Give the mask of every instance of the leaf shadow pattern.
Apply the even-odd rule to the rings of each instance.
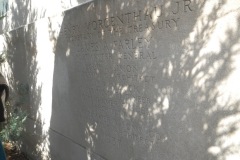
[[[8,10],[5,17],[0,20],[0,29],[1,27],[0,33],[2,34],[8,32],[17,28],[23,27],[25,25],[29,23],[31,23],[37,20],[38,17],[44,17],[45,15],[46,10],[40,10],[33,8],[32,7],[32,2],[31,0],[27,0],[23,1],[24,0],[19,0],[17,1],[9,1],[8,4]]]
[[[40,45],[37,40],[41,33],[37,33],[37,22],[5,34],[7,60],[10,70],[7,77],[13,89],[23,82],[27,82],[29,89],[28,100],[26,107],[30,113],[27,125],[23,148],[32,151],[32,156],[36,158],[54,159],[121,160],[182,160],[203,159],[220,160],[232,157],[239,157],[239,142],[236,138],[239,133],[239,88],[237,84],[239,66],[237,62],[239,57],[239,23],[240,18],[237,5],[228,10],[229,4],[227,0],[220,4],[216,1],[206,2],[201,2],[197,0],[167,1],[159,1],[155,0],[147,1],[134,0],[126,1],[104,1],[96,0],[66,11],[60,26],[60,33],[57,37],[53,28],[54,18],[49,18],[49,38],[53,43],[55,56],[52,92],[52,100],[51,117],[50,129],[46,131],[41,127],[45,121],[40,117],[47,113],[42,112],[42,104],[46,104],[43,94],[43,89],[47,85],[42,83],[39,77],[43,64],[39,61],[37,53]],[[19,20],[29,13],[21,13]],[[30,5],[30,0],[25,2]],[[226,22],[232,25],[226,26]]]
[[[61,154],[65,145],[69,146],[64,153],[71,153],[71,159],[78,156],[84,159],[92,160],[97,159],[155,160],[159,159],[166,160],[177,160],[206,159],[217,160],[226,159],[232,156],[239,157],[238,147],[239,143],[236,139],[239,128],[239,93],[232,84],[236,79],[238,70],[237,59],[239,55],[239,15],[236,8],[228,12],[227,8],[229,4],[225,1],[220,4],[216,2],[202,2],[195,0],[173,1],[153,1],[95,1],[72,9],[66,12],[62,24],[60,34],[56,40],[55,63],[53,79],[53,94],[50,142],[52,154],[59,159],[69,158],[69,154]],[[115,21],[114,16],[121,24],[121,16],[131,16],[137,19],[139,14],[145,13],[145,17],[151,9],[154,11],[152,17],[148,20],[143,19],[137,22],[131,22],[117,31],[114,25],[110,20],[104,23],[104,17]],[[73,146],[87,151],[85,157],[74,152]],[[149,25],[147,29],[139,29],[140,24],[145,25],[145,21]],[[134,47],[134,43],[140,45],[142,39],[145,43],[142,49],[138,46]],[[223,28],[226,18],[231,26]],[[64,141],[58,143],[59,151],[55,148],[56,141]],[[160,18],[161,9],[166,10]],[[155,20],[156,15],[160,17],[159,22]],[[179,6],[179,14],[174,14]],[[148,52],[148,60],[144,55]],[[78,20],[75,15],[79,15]],[[157,6],[160,10],[153,7]]]
[[[10,95],[11,95],[10,99],[13,103],[12,105],[16,108],[20,108],[27,111],[28,115],[21,140],[18,141],[19,146],[23,152],[27,153],[31,157],[46,158],[47,156],[45,154],[47,146],[45,142],[47,138],[47,132],[43,129],[45,124],[42,103],[42,81],[39,77],[43,67],[40,67],[39,60],[39,45],[37,45],[37,41],[39,33],[37,31],[37,22],[31,24],[23,26],[12,31],[6,33],[1,36],[4,40],[4,49],[6,52],[6,56],[7,62],[1,66],[1,71],[5,74],[11,89]],[[19,21],[25,19],[29,18],[28,11],[25,7],[28,7],[29,1],[26,1],[25,3],[18,1],[18,9],[14,9],[14,14],[22,14],[20,15],[14,15]],[[31,14],[31,18],[36,17],[37,12],[33,11]],[[23,9],[26,13],[21,12],[19,11]],[[10,24],[15,25],[11,27],[16,27],[14,22]],[[24,24],[27,22],[26,21],[20,22]]]

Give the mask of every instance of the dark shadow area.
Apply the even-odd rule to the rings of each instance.
[[[231,21],[233,26],[222,30],[218,27],[226,17],[236,12],[234,10],[228,13],[224,11],[225,3],[211,5],[207,2],[186,0],[176,2],[170,1],[156,1],[95,1],[65,12],[59,36],[56,40],[55,61],[54,67],[52,112],[50,138],[50,154],[57,159],[73,159],[78,155],[73,148],[86,151],[82,159],[93,160],[176,160],[219,160],[234,155],[239,155],[239,147],[233,143],[227,144],[228,139],[235,138],[239,129],[238,125],[239,115],[239,98],[228,84],[239,69],[234,67],[236,63],[235,58],[239,56],[239,26],[240,15],[236,14],[236,21]],[[218,34],[225,37],[217,37]],[[206,9],[212,10],[207,13]]]

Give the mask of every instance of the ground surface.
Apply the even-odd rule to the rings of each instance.
[[[25,155],[17,150],[15,146],[14,148],[11,144],[5,144],[4,146],[7,158],[7,160],[29,160],[26,155]]]

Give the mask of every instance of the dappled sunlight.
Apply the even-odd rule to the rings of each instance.
[[[237,82],[239,69],[238,63],[239,41],[238,35],[239,27],[238,23],[239,13],[226,10],[228,3],[215,1],[205,2],[187,0],[178,2],[166,1],[143,1],[130,1],[126,2],[116,1],[94,1],[65,12],[60,28],[59,35],[53,36],[52,43],[56,46],[53,76],[53,106],[50,127],[70,141],[86,150],[86,159],[133,159],[153,160],[161,158],[166,159],[214,159],[219,160],[229,157],[237,157],[239,153],[234,151],[237,147],[238,141],[227,141],[226,139],[236,139],[239,131],[237,122],[239,103]],[[63,119],[66,128],[58,121]],[[81,15],[76,20],[75,15]],[[53,147],[57,147],[53,144],[49,145]],[[232,25],[223,25],[227,23]],[[51,148],[55,152],[60,153]]]
[[[0,33],[4,33],[20,27],[23,27],[24,25],[34,23],[34,22],[43,18],[53,17],[61,15],[65,10],[70,9],[77,6],[88,2],[90,0],[71,0],[67,1],[61,0],[62,1],[56,0],[50,0],[52,1],[44,0],[40,1],[36,0],[8,0],[8,10],[5,17],[0,21]]]
[[[139,1],[131,0],[123,2],[119,0],[113,1],[88,1],[73,0],[59,3],[54,10],[44,11],[45,3],[34,2],[32,10],[39,5],[43,10],[37,10],[25,13],[28,18],[31,13],[33,18],[25,21],[27,23],[37,18],[60,13],[62,9],[70,8],[81,3],[86,3],[68,10],[59,16],[43,19],[4,35],[0,42],[0,52],[7,50],[7,61],[2,65],[2,69],[12,89],[19,85],[23,84],[29,87],[28,100],[25,107],[30,112],[26,135],[33,139],[35,157],[62,159],[69,155],[73,159],[79,156],[78,150],[83,150],[81,158],[89,160],[156,160],[160,159],[175,160],[201,160],[205,159],[218,160],[235,160],[240,158],[240,127],[240,102],[239,98],[240,92],[239,80],[240,76],[240,38],[239,11],[240,3],[236,2],[234,6],[228,0],[224,1],[214,0],[210,2],[197,0],[163,1]],[[19,5],[12,5],[11,10],[17,9],[15,14],[24,19],[20,13]],[[25,1],[23,7],[29,8],[29,1]],[[29,132],[37,133],[37,138],[32,136]],[[51,1],[49,8],[57,2]],[[17,27],[17,22],[10,22]]]
[[[22,108],[28,112],[28,116],[25,127],[25,131],[20,143],[22,144],[21,148],[31,156],[43,159],[49,159],[50,155],[50,149],[49,132],[52,113],[52,89],[54,65],[54,50],[55,44],[53,39],[57,32],[57,25],[59,31],[59,22],[51,26],[52,32],[49,32],[49,23],[48,19],[45,19],[15,30],[3,35],[4,40],[3,45],[6,51],[7,61],[1,66],[4,71],[12,75],[6,76],[11,87],[11,93],[13,101],[13,106]],[[55,28],[56,32],[53,32]]]
[[[44,137],[42,142],[36,145],[36,152],[41,153],[41,159],[51,159],[50,156],[49,152],[50,150],[49,145],[50,147],[49,136],[49,135],[45,133],[44,136],[46,137]]]
[[[48,34],[48,28],[46,28],[46,24],[42,23],[40,23],[37,28],[36,32],[41,34],[41,36],[39,35],[36,41],[37,46],[36,50],[38,53],[36,56],[37,67],[38,69],[38,73],[36,77],[36,85],[41,88],[41,96],[40,94],[42,100],[40,101],[42,102],[38,108],[39,108],[38,112],[41,116],[41,121],[43,128],[43,132],[47,132],[49,129],[50,125],[50,121],[52,113],[51,107],[52,103],[52,88],[53,76],[54,64],[53,66],[54,58],[54,54],[50,52],[48,52],[52,50],[52,46],[51,42],[46,40],[46,39],[49,35]]]
[[[184,40],[183,47],[184,45],[186,51],[182,58],[184,57],[185,64],[189,63],[188,56],[194,57],[195,61],[195,65],[190,71],[191,75],[188,76],[193,77],[193,86],[189,94],[199,93],[195,103],[209,103],[210,106],[206,106],[205,113],[211,126],[207,124],[203,124],[204,133],[211,133],[217,136],[211,138],[210,144],[208,148],[208,153],[215,157],[217,160],[228,159],[238,159],[240,155],[238,151],[240,143],[236,140],[239,139],[239,133],[240,129],[237,121],[239,121],[239,89],[237,79],[239,79],[239,67],[238,63],[239,51],[239,15],[227,2],[226,4],[222,3],[221,4],[211,1],[213,2],[206,2],[202,7],[202,13],[200,14],[193,30],[189,35],[189,38]],[[217,120],[213,126],[214,119]],[[232,25],[223,25],[227,23]],[[232,48],[236,48],[233,51]]]
[[[96,122],[95,124],[92,125],[88,124],[87,125],[85,132],[86,137],[85,138],[86,142],[88,143],[87,156],[87,160],[93,160],[91,159],[92,151],[94,151],[95,147],[95,142],[98,138],[98,136],[96,132],[97,126]]]
[[[240,142],[239,139],[240,131],[239,129],[240,125],[239,121],[240,117],[239,113],[238,113],[231,116],[225,118],[220,121],[217,128],[217,131],[216,131],[219,138],[216,141],[214,145],[209,147],[208,150],[209,153],[212,154],[220,159],[234,160],[238,158],[240,153],[239,150],[239,146]]]

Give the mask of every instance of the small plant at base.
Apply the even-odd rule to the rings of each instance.
[[[6,51],[3,51],[0,55],[0,63],[4,63],[6,60]]]
[[[1,136],[2,141],[7,142],[16,142],[21,136],[21,134],[24,130],[24,122],[26,121],[27,117],[27,113],[21,109],[15,109],[13,113],[10,114],[10,118],[9,116],[5,125],[0,133],[0,138]]]

